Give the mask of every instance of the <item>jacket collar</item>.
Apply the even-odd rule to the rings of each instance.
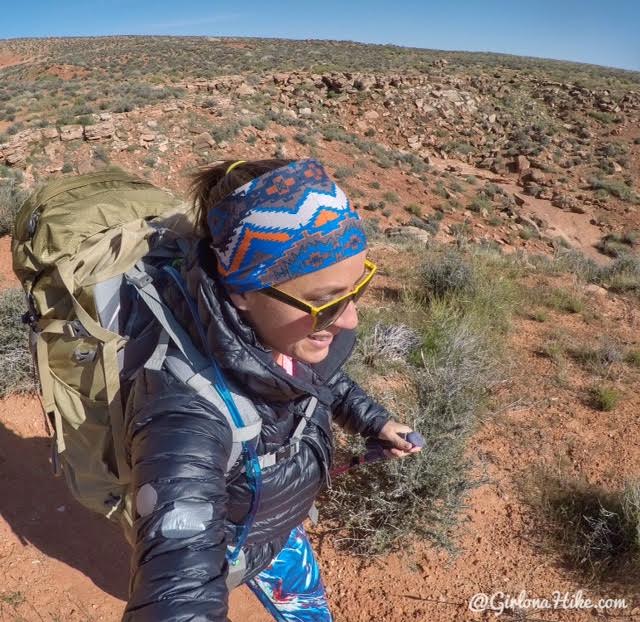
[[[205,331],[208,349],[215,357],[226,378],[230,378],[239,388],[257,396],[267,402],[286,402],[308,394],[316,396],[321,402],[328,403],[333,399],[324,383],[346,362],[354,347],[356,338],[354,330],[342,330],[330,344],[328,356],[318,364],[307,364],[295,360],[297,376],[293,377],[274,361],[271,349],[261,343],[252,327],[241,317],[215,272],[215,255],[206,242],[202,240],[193,246],[183,265],[182,271],[189,293],[196,302]],[[179,295],[171,301],[172,309],[185,327],[193,324],[187,303]],[[192,338],[197,339],[196,334],[192,329]]]

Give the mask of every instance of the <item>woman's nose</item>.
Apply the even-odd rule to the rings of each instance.
[[[355,305],[353,301],[350,301],[348,305],[343,312],[337,319],[334,323],[337,327],[345,329],[355,329],[358,324],[357,310]]]

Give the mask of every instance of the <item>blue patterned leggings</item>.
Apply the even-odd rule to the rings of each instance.
[[[248,586],[277,622],[332,622],[333,620],[326,597],[325,588],[320,575],[318,564],[303,526],[299,525],[292,530],[284,547],[266,568],[247,582]]]

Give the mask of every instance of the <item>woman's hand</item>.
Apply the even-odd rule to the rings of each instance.
[[[384,455],[389,458],[396,457],[401,457],[421,451],[421,447],[415,446],[398,435],[399,432],[408,433],[413,431],[408,425],[390,420],[382,428],[378,435],[379,439],[390,441],[395,447],[383,450]]]

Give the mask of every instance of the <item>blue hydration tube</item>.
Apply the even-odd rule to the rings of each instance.
[[[260,503],[262,486],[262,479],[261,468],[255,448],[249,441],[242,441],[242,454],[244,458],[246,474],[252,493],[252,499],[247,518],[242,525],[237,527],[236,540],[237,544],[232,552],[226,554],[229,562],[235,564],[252,526]],[[215,387],[228,409],[236,426],[240,428],[245,426],[219,367],[209,348],[196,304],[187,289],[186,284],[181,274],[172,265],[162,267],[174,280],[187,303],[194,320],[201,340],[213,369],[216,381]]]

